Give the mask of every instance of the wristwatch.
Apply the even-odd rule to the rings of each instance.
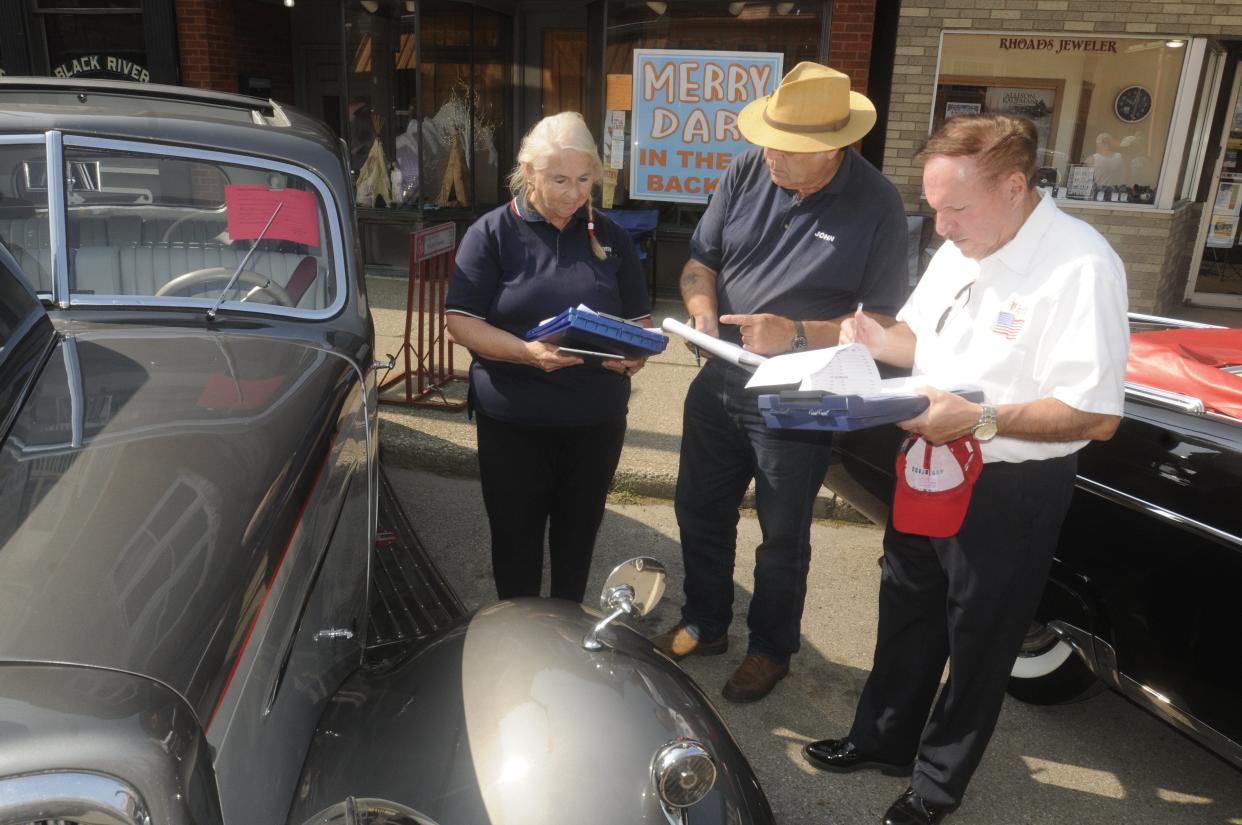
[[[997,407],[990,405],[982,404],[979,418],[972,431],[973,436],[980,441],[988,441],[997,435],[998,428],[997,421]]]
[[[794,327],[795,331],[791,346],[791,351],[797,352],[806,350],[808,345],[805,333],[803,322],[799,320],[794,320]]]

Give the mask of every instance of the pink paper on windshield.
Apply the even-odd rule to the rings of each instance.
[[[319,234],[316,196],[310,192],[292,189],[273,190],[258,184],[227,184],[225,188],[228,233],[232,240],[255,239],[259,237],[278,205],[282,205],[274,221],[263,237],[290,241],[311,246],[319,246]]]

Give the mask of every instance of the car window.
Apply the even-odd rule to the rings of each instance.
[[[46,184],[39,179],[44,150],[42,143],[0,145],[0,240],[13,257],[25,278],[38,292],[50,294],[52,289],[51,250]]]
[[[201,304],[215,302],[240,266],[240,275],[225,295],[225,299],[317,311],[332,306],[337,290],[327,213],[320,193],[309,179],[277,167],[228,163],[213,159],[69,146],[64,151],[66,215],[70,292],[75,302],[89,303],[92,297],[112,302],[126,298],[157,298]],[[29,175],[34,180],[41,179],[37,167]]]

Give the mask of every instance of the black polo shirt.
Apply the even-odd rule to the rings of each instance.
[[[771,313],[797,320],[827,320],[849,313],[862,301],[867,310],[894,316],[903,304],[908,291],[906,222],[902,200],[892,183],[853,150],[845,149],[842,164],[828,185],[803,200],[772,182],[761,149],[755,148],[740,155],[728,169],[694,233],[690,256],[717,272],[718,313]],[[721,337],[738,343],[737,326],[721,325]]]
[[[595,234],[608,256],[599,261],[590,249],[585,206],[561,230],[550,224],[520,196],[479,218],[466,232],[457,251],[455,269],[446,298],[446,312],[475,316],[520,338],[540,322],[580,303],[601,312],[637,321],[650,316],[650,306],[644,274],[632,240],[623,228],[597,212],[594,217]],[[475,354],[469,376],[474,403],[488,416],[514,424],[560,426],[596,424],[625,417],[630,390],[629,378],[596,366],[580,365],[546,373],[535,367],[483,359]]]

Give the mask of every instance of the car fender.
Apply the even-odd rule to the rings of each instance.
[[[693,822],[772,822],[769,806],[751,769],[716,712],[697,685],[639,634],[622,625],[611,625],[599,635],[604,644],[598,652],[584,649],[581,641],[598,617],[581,606],[557,600],[521,599],[486,607],[430,642],[395,667],[363,669],[344,685],[322,716],[288,820],[296,825],[320,821],[318,815],[335,806],[381,800],[417,811],[429,822],[516,825],[554,821],[609,823],[667,822],[650,774],[657,749],[677,738],[696,739],[715,760],[717,776],[711,792],[690,809]]]

